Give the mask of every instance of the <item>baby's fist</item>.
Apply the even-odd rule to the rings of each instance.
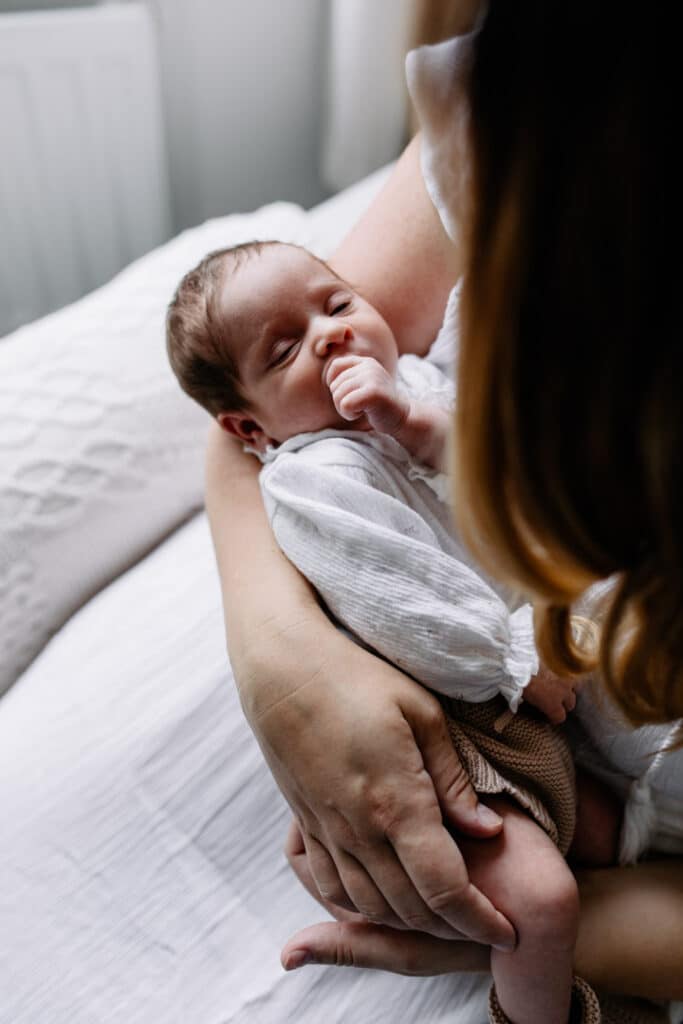
[[[576,693],[578,686],[578,680],[558,676],[542,665],[537,675],[530,680],[523,692],[523,698],[543,712],[552,724],[560,724],[565,721],[568,712],[572,711],[576,704]]]
[[[379,432],[392,434],[401,427],[409,413],[409,401],[398,393],[394,379],[379,362],[372,357],[349,355],[334,359],[327,368],[326,381],[339,416],[351,421],[364,416],[371,427]]]

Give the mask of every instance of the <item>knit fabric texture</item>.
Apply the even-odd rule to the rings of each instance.
[[[643,999],[596,993],[587,982],[576,976],[573,981],[569,1024],[669,1024],[669,1014],[664,1007]],[[510,1024],[509,1019],[499,1005],[495,986],[491,986],[489,997],[489,1024]]]
[[[605,1024],[605,1018],[601,1016],[601,1011],[596,994],[586,982],[579,978],[574,978],[572,988],[572,999],[569,1020],[569,1024]],[[489,995],[489,1024],[510,1024],[510,1020],[502,1010],[498,1001],[495,986],[492,986]]]
[[[569,748],[560,730],[550,724],[533,710],[522,706],[516,714],[511,713],[505,700],[499,696],[491,700],[475,704],[454,699],[443,699],[451,739],[476,792],[483,794],[507,794],[529,813],[565,855],[570,847],[576,823],[576,793],[574,768]]]

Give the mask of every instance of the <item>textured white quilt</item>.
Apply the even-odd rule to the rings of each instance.
[[[162,540],[200,506],[205,421],[175,389],[160,349],[162,311],[178,275],[210,247],[259,235],[298,239],[327,254],[370,199],[381,181],[381,174],[309,214],[282,204],[251,215],[211,222],[145,258],[95,295],[0,342],[0,526],[0,627],[4,696],[0,702],[0,1024],[290,1024],[378,1024],[396,1022],[483,1024],[486,982],[480,978],[413,979],[316,967],[285,975],[279,964],[279,948],[292,931],[322,915],[291,875],[281,852],[288,814],[241,714],[225,653],[219,592],[206,520],[202,513]],[[15,683],[17,672],[45,646]]]

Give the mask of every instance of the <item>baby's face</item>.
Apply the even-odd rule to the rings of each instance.
[[[255,424],[260,434],[245,438],[260,447],[269,442],[281,442],[296,434],[332,427],[350,429],[354,426],[337,413],[324,377],[333,359],[349,354],[374,357],[393,377],[399,355],[394,337],[383,316],[326,267],[301,248],[276,245],[250,256],[241,266],[226,275],[222,300],[230,322],[231,354],[236,363],[243,392],[250,406],[244,420]]]

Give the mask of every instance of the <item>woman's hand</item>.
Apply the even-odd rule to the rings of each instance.
[[[324,628],[317,628],[313,621],[291,625],[286,646],[279,631],[271,658],[263,647],[255,671],[259,678],[258,695],[269,692],[279,695],[272,705],[252,704],[242,688],[243,705],[275,778],[296,815],[317,895],[329,904],[359,912],[369,921],[420,931],[448,939],[465,936],[510,949],[515,940],[513,927],[470,882],[456,843],[443,824],[443,816],[468,835],[487,837],[498,833],[502,822],[491,810],[479,804],[451,744],[439,703],[425,689],[331,629],[323,618]],[[286,651],[291,651],[296,663],[287,662]]]
[[[293,821],[285,845],[285,852],[294,871],[306,889],[337,919],[337,923],[325,922],[305,928],[287,942],[281,954],[281,961],[285,970],[292,970],[310,963],[371,968],[416,976],[425,976],[464,971],[488,971],[490,967],[490,951],[488,946],[466,941],[451,941],[416,931],[406,931],[368,923],[362,916],[341,909],[321,899],[311,873],[301,832]]]
[[[683,864],[679,858],[645,861],[625,869],[617,867],[577,872],[581,910],[580,926],[574,953],[574,971],[598,989],[650,1000],[683,1000]],[[454,972],[481,972],[490,970],[490,950],[487,946],[465,941],[449,941],[419,932],[400,931],[367,923],[360,916],[343,911],[319,900],[338,921],[317,924],[303,929],[286,942],[280,958],[286,971],[312,963],[379,969],[401,974],[429,976]],[[314,897],[319,898],[308,864],[303,843],[298,827],[292,823],[284,851],[299,880]]]

